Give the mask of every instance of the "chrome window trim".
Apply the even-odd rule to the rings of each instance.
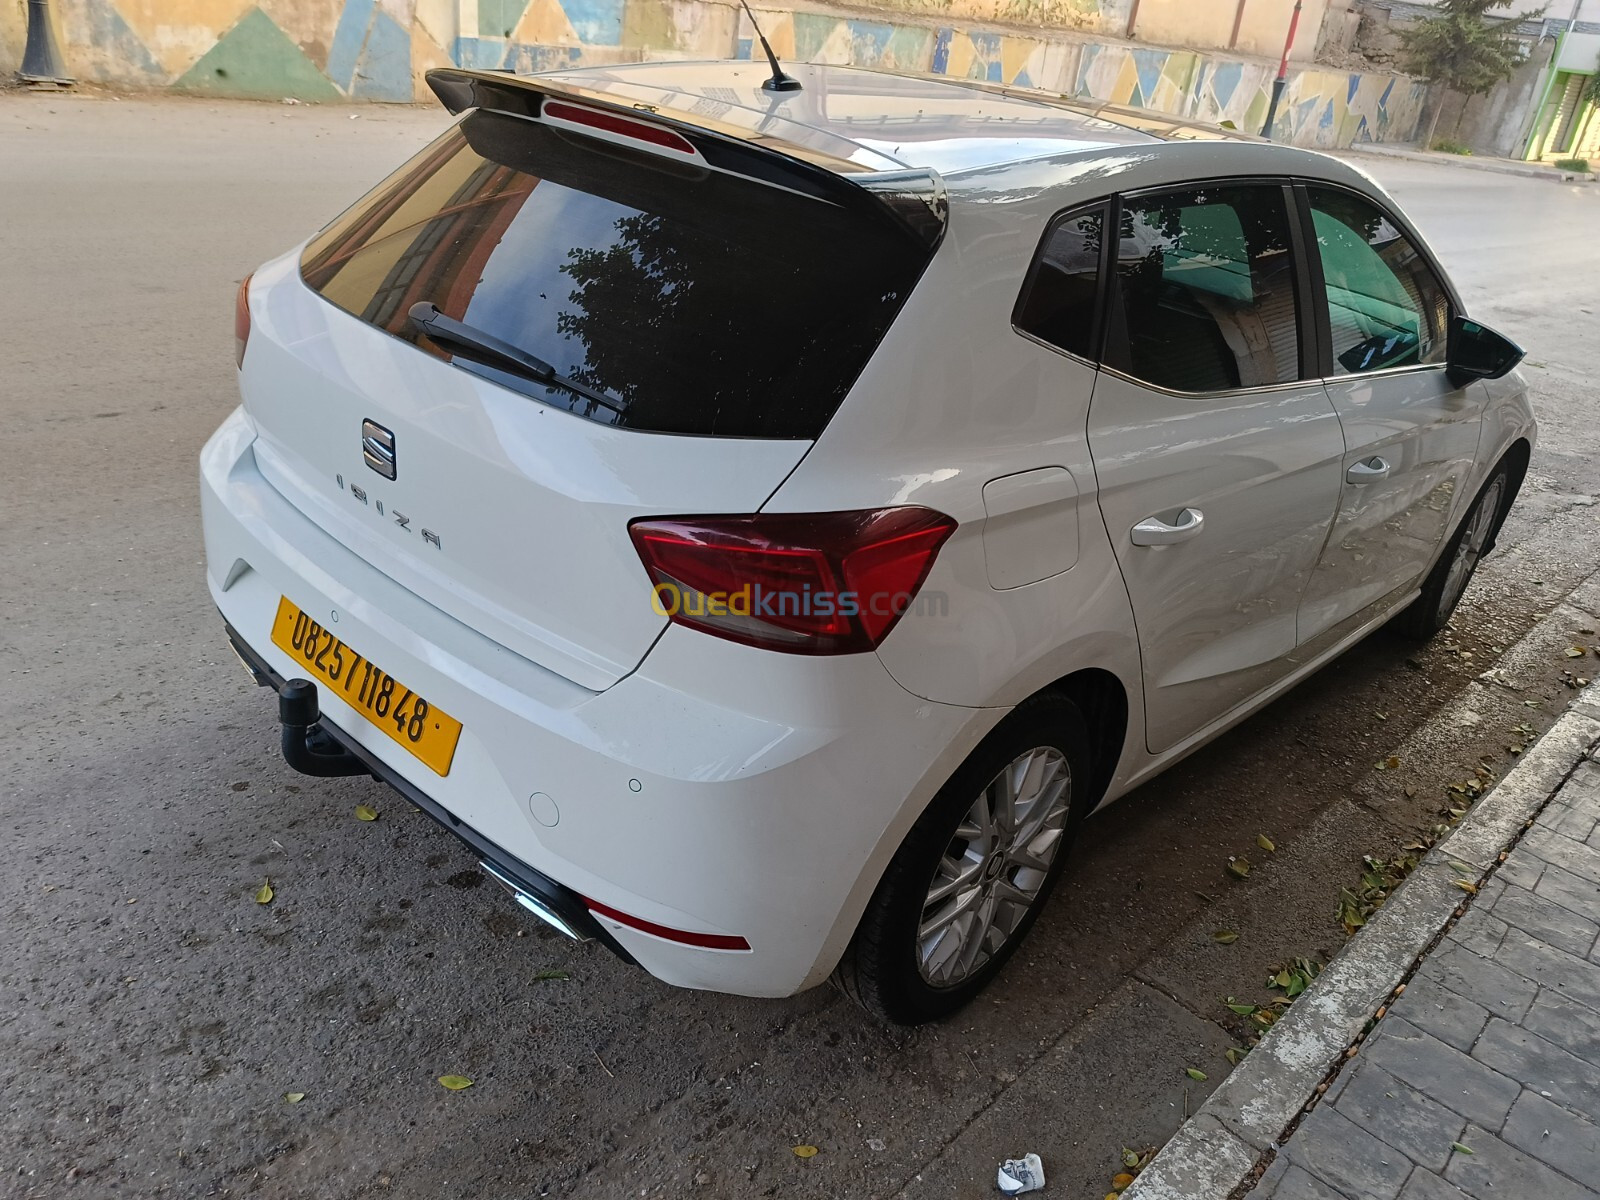
[[[1186,400],[1206,400],[1263,394],[1304,389],[1310,387],[1323,387],[1327,381],[1321,378],[1300,379],[1267,385],[1201,392],[1188,392],[1164,387],[1139,378],[1102,363],[1098,365],[1098,371],[1134,385],[1148,391]]]
[[[1095,371],[1105,369],[1097,362],[1072,352],[1045,340],[1012,322],[1011,328],[1018,336],[1058,355]]]

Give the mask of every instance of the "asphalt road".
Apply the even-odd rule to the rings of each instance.
[[[760,1196],[991,1195],[999,1155],[1042,1151],[1056,1196],[1103,1196],[1122,1148],[1157,1144],[1228,1070],[1222,1051],[1241,1041],[1223,995],[1258,996],[1266,966],[1291,955],[1328,955],[1343,940],[1332,909],[1366,852],[1387,853],[1436,820],[1446,792],[1487,754],[1503,767],[1514,722],[1546,723],[1566,696],[1555,646],[1426,757],[1377,779],[1372,765],[1429,723],[1600,561],[1593,381],[1600,372],[1600,191],[1440,166],[1367,160],[1433,239],[1478,315],[1526,343],[1544,433],[1525,495],[1449,637],[1419,652],[1381,633],[1234,733],[1092,822],[1067,882],[998,988],[957,1020],[915,1032],[881,1030],[827,987],[778,1003],[676,991],[526,920],[459,845],[378,784],[297,777],[276,756],[273,707],[228,652],[201,578],[194,456],[235,400],[230,322],[236,280],[322,223],[444,124],[429,109],[343,109],[0,94],[0,710],[0,1194],[23,1196]],[[1229,854],[1258,862],[1245,883],[1224,874]],[[448,1072],[476,1081],[458,1094],[434,1082]],[[252,900],[267,875],[278,893],[267,908]],[[1242,936],[1218,947],[1208,931],[1226,925]],[[381,810],[373,824],[353,819],[358,802]]]

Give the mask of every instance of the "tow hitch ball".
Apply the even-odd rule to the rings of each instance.
[[[320,712],[316,685],[309,680],[298,678],[287,681],[279,695],[282,755],[290,766],[307,775],[328,777],[372,774],[369,767],[320,727]]]

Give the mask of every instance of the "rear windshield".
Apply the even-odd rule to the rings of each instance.
[[[634,429],[693,435],[810,439],[821,432],[881,339],[931,253],[889,220],[737,176],[674,163],[519,118],[482,110],[470,114],[308,244],[301,263],[304,282],[334,305],[457,366],[589,419]],[[407,314],[419,302],[548,364],[590,391],[587,397],[478,362],[417,332]]]

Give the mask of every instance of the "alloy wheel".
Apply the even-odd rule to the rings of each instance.
[[[1038,746],[1016,757],[982,790],[955,831],[936,868],[922,909],[917,936],[918,967],[923,979],[934,987],[952,987],[969,978],[1005,946],[1038,898],[1062,844],[1071,800],[1071,770],[1063,753],[1052,746]]]
[[[1446,578],[1439,602],[1438,617],[1441,623],[1451,615],[1470,581],[1481,558],[1501,503],[1505,482],[1501,476],[1480,497],[1458,544]]]

